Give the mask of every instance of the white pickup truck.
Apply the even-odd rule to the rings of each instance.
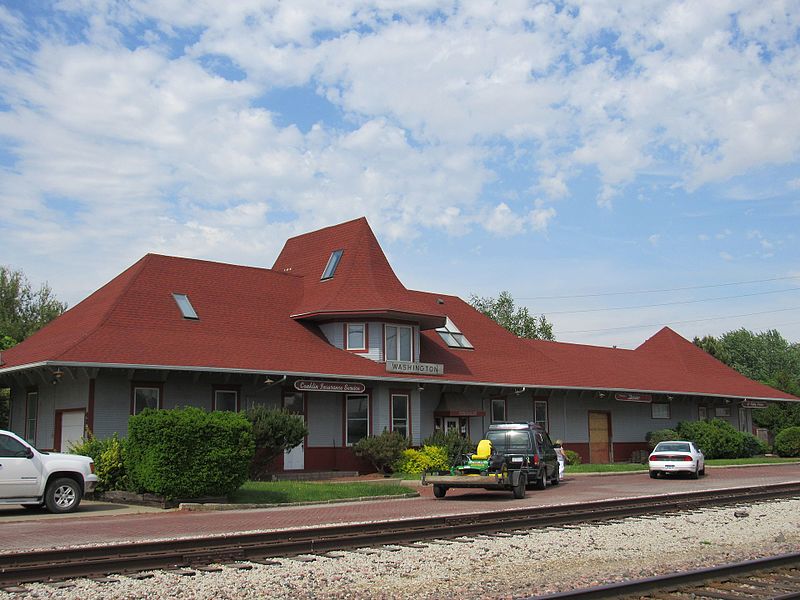
[[[94,473],[94,464],[91,458],[77,455],[43,452],[34,448],[12,432],[0,430],[0,504],[20,504],[28,508],[38,508],[45,507],[52,513],[66,513],[76,510],[84,494],[94,491],[99,479]]]

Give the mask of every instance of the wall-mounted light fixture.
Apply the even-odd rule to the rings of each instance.
[[[526,391],[528,389],[525,387],[517,387],[519,388],[515,388],[514,393],[516,395],[520,395]]]
[[[56,368],[52,373],[52,378],[51,383],[52,385],[56,385],[62,378],[64,374],[64,373],[60,368]]]

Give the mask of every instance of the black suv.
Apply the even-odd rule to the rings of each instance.
[[[502,423],[490,425],[485,437],[492,443],[492,456],[490,460],[490,470],[498,470],[504,466],[509,470],[521,469],[527,473],[527,488],[544,489],[548,483],[556,486],[559,482],[559,467],[556,453],[548,434],[542,427],[535,423]]]
[[[523,498],[527,488],[545,489],[548,483],[555,485],[559,483],[559,467],[556,453],[547,432],[535,423],[504,423],[491,425],[474,455],[465,455],[461,464],[452,467],[449,474],[424,472],[421,481],[423,485],[432,485],[435,498],[443,498],[449,488],[483,488],[489,490],[510,490],[515,498]]]

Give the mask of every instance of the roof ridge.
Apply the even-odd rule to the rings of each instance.
[[[128,268],[133,270],[138,264],[138,268],[127,283],[117,295],[106,311],[103,317],[99,319],[96,325],[88,330],[85,334],[79,337],[71,344],[56,356],[56,360],[68,352],[74,349],[84,341],[100,329],[109,319],[114,310],[118,305],[121,300],[141,275],[144,270],[145,264],[151,261],[153,256],[160,256],[148,252],[145,256]],[[75,307],[75,308],[90,298],[91,295]],[[105,285],[107,285],[114,281],[115,277]]]

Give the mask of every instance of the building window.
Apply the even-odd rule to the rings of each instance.
[[[343,253],[343,249],[339,249],[332,252],[321,277],[321,280],[325,280],[333,278],[334,275]]]
[[[536,424],[540,425],[543,429],[547,430],[548,422],[548,405],[547,401],[534,401],[534,420]]]
[[[173,296],[180,310],[182,315],[185,319],[198,320],[199,317],[186,294],[172,293]]]
[[[366,325],[363,323],[348,323],[346,326],[346,350],[366,350]]]
[[[409,326],[403,326],[387,325],[386,328],[385,350],[386,360],[395,360],[408,362],[412,361],[412,347],[413,329]]]
[[[715,416],[719,418],[727,418],[731,416],[731,408],[728,406],[721,407],[715,407]]]
[[[214,390],[213,405],[212,410],[217,411],[225,411],[238,412],[239,408],[239,391],[235,389],[215,388]]]
[[[452,348],[459,348],[474,349],[472,345],[451,320],[449,317],[446,317],[446,322],[444,327],[437,328],[436,331],[447,345]]]
[[[506,400],[501,398],[499,399],[491,399],[491,412],[492,422],[506,422]]]
[[[25,440],[34,445],[36,444],[36,435],[38,415],[38,406],[39,396],[38,391],[29,391],[26,396],[26,413]]]
[[[707,407],[703,406],[698,406],[698,419],[701,420],[706,420],[707,418]]]
[[[142,385],[133,385],[132,398],[132,415],[138,414],[146,408],[157,409],[161,408],[161,385]]]
[[[670,419],[670,404],[666,403],[651,403],[651,418],[656,419]]]
[[[348,446],[352,445],[364,438],[369,434],[368,428],[369,418],[369,396],[364,394],[346,396],[346,426],[345,439]]]
[[[391,429],[406,437],[410,437],[409,424],[409,396],[406,394],[391,394]]]

